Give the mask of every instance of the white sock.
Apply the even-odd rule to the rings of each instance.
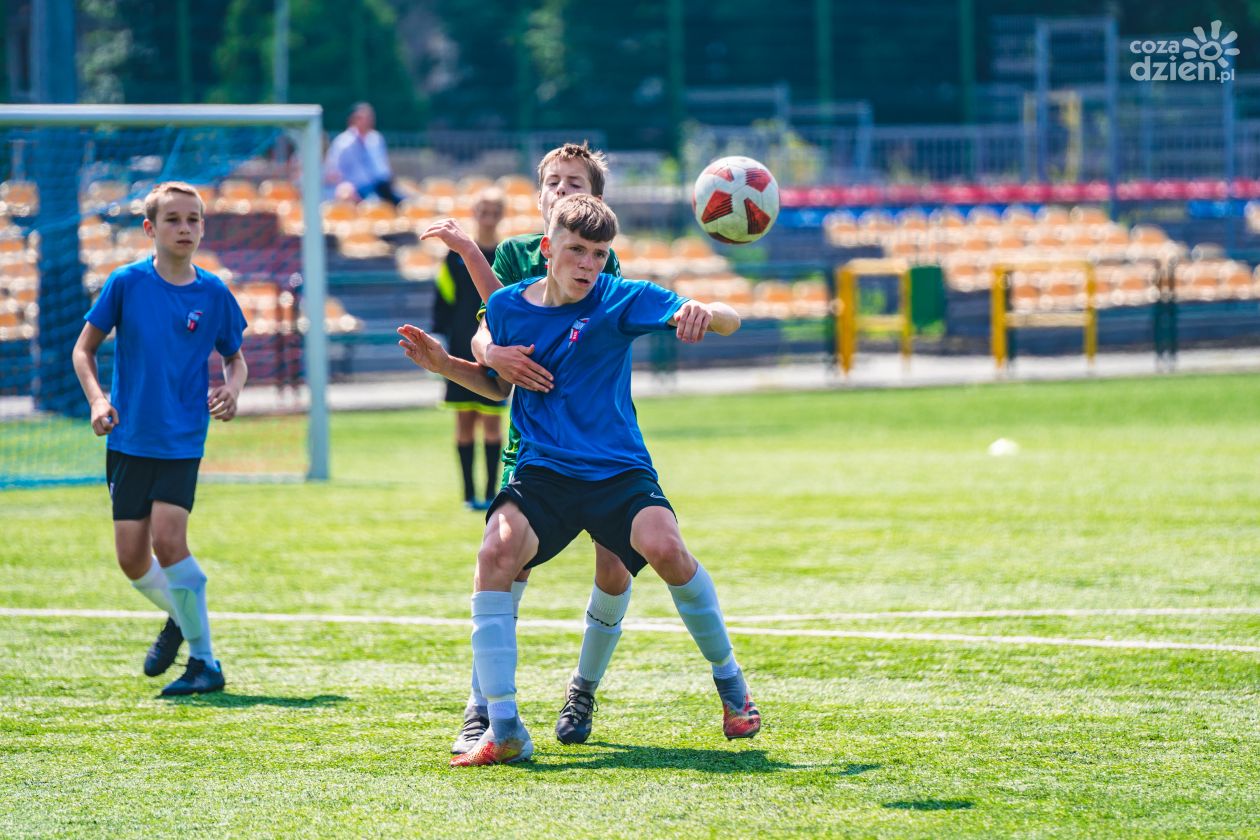
[[[496,736],[504,738],[516,730],[518,717],[516,700],[515,673],[517,661],[517,650],[512,598],[511,592],[484,591],[475,593],[472,598],[472,613],[473,627],[471,639],[475,666],[487,701],[487,711]]]
[[[189,556],[164,569],[170,587],[171,599],[177,621],[189,646],[190,656],[199,659],[215,668],[216,662],[212,650],[206,595],[206,576],[193,556]]]
[[[487,705],[487,701],[481,690],[476,668],[474,663],[471,680],[471,691],[468,704],[484,710]],[[513,613],[514,619],[519,618],[519,606],[528,581],[514,581],[511,585],[511,592],[513,600]]]
[[[631,586],[621,595],[610,595],[595,585],[592,590],[585,617],[585,627],[577,670],[578,676],[589,683],[592,691],[597,687],[605,672],[622,632],[622,623],[628,607],[631,595]]]
[[[715,677],[721,678],[732,677],[739,671],[720,608],[712,579],[704,568],[698,564],[697,572],[685,585],[668,587],[679,614],[705,658],[710,662]]]
[[[175,612],[171,597],[168,581],[156,557],[152,555],[150,567],[140,579],[131,581],[133,587],[160,609],[173,617]]]

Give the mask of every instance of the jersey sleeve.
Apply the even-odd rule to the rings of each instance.
[[[85,316],[85,320],[106,334],[110,333],[118,324],[121,319],[123,296],[123,282],[120,278],[120,273],[116,271],[110,275],[97,299]]]
[[[515,248],[514,243],[509,239],[499,243],[495,250],[494,258],[492,264],[492,271],[504,286],[512,285],[522,279],[519,262],[513,252]]]
[[[688,299],[651,282],[634,280],[636,281],[622,281],[628,300],[618,324],[619,330],[628,335],[636,336],[656,331],[670,329],[668,322]]]
[[[502,330],[501,326],[505,320],[503,314],[508,302],[507,296],[503,293],[506,291],[502,289],[492,294],[489,300],[483,305],[482,310],[484,321],[491,336],[492,342],[499,345],[502,335]]]
[[[223,307],[224,313],[215,342],[215,349],[222,357],[227,358],[237,353],[241,348],[243,341],[243,333],[247,325],[244,315],[234,295],[225,286],[224,291],[225,302]]]
[[[491,267],[494,274],[505,287],[518,282],[522,279],[516,263],[511,254],[511,240],[505,240],[496,247],[493,261]],[[488,309],[488,303],[483,303],[478,310],[477,317],[479,321],[485,319]]]

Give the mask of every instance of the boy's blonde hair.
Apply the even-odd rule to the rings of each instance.
[[[495,187],[487,187],[478,193],[473,203],[473,207],[483,204],[497,205],[501,209],[506,210],[506,196],[502,189]]]
[[[562,227],[592,242],[611,242],[618,233],[618,222],[614,213],[606,203],[593,195],[581,194],[573,194],[560,199],[552,209],[552,230]]]
[[[577,160],[583,163],[587,171],[591,186],[591,194],[597,197],[602,197],[608,171],[606,157],[603,152],[591,149],[586,140],[580,144],[567,143],[548,152],[541,160],[537,169],[539,187],[541,188],[547,167],[553,162],[561,160]]]
[[[155,185],[144,200],[144,216],[151,223],[155,223],[161,198],[173,193],[189,195],[197,199],[204,217],[205,211],[205,204],[195,187],[185,182],[179,181],[167,181]]]

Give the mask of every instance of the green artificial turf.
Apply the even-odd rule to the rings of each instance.
[[[584,537],[533,575],[521,608],[519,698],[538,750],[527,766],[451,770],[446,763],[469,686],[468,597],[481,520],[460,505],[451,415],[438,411],[334,415],[331,483],[266,485],[202,483],[189,539],[208,576],[211,611],[254,614],[214,620],[215,647],[229,681],[224,694],[166,702],[139,670],[145,649],[162,622],[155,616],[0,615],[0,837],[262,836],[305,837],[1260,836],[1260,503],[1260,377],[1220,376],[937,389],[640,400],[639,419],[690,548],[712,573],[766,727],[752,742],[726,742],[708,668],[677,622],[665,586],[647,570],[636,580],[627,628],[603,685],[592,743],[564,748],[550,734],[579,645],[579,622],[591,584],[592,550]],[[107,493],[98,486],[0,492],[0,609],[153,611],[115,569]],[[240,453],[266,449],[271,438],[244,422],[215,431]],[[986,454],[997,437],[1020,445],[1013,458]],[[1218,610],[1198,613],[1098,613],[1163,608]],[[1226,646],[1223,650],[1168,649],[1167,643]],[[1044,615],[978,615],[974,612],[1044,610]],[[969,615],[897,615],[909,611],[968,611]],[[568,627],[531,625],[532,619],[566,619]],[[1082,647],[1077,640],[1152,647]],[[362,617],[358,623],[317,620],[317,615]],[[283,622],[256,613],[308,617]]]

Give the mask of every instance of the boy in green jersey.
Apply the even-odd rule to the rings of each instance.
[[[559,742],[567,744],[584,743],[589,737],[596,704],[594,695],[621,634],[621,625],[631,596],[631,576],[616,553],[595,542],[595,579],[585,618],[585,627],[578,665],[569,682],[555,729]],[[442,220],[425,231],[420,238],[438,238],[463,258],[484,301],[500,287],[547,274],[547,260],[541,253],[542,233],[516,236],[499,243],[490,267],[473,241],[453,220]],[[545,228],[549,225],[552,205],[566,195],[587,194],[602,198],[608,170],[604,154],[583,144],[563,144],[545,155],[538,166],[539,205]],[[552,374],[530,359],[533,346],[494,346],[483,320],[471,343],[475,360],[495,370],[504,381],[529,391],[551,391]],[[451,752],[463,754],[474,747],[489,725],[487,706],[474,668],[471,692],[463,725]],[[519,432],[509,424],[507,443],[503,451],[502,486],[506,486],[514,471],[520,444]],[[512,585],[513,599],[518,608],[530,570],[525,568]],[[620,264],[611,249],[602,272],[620,276]]]

